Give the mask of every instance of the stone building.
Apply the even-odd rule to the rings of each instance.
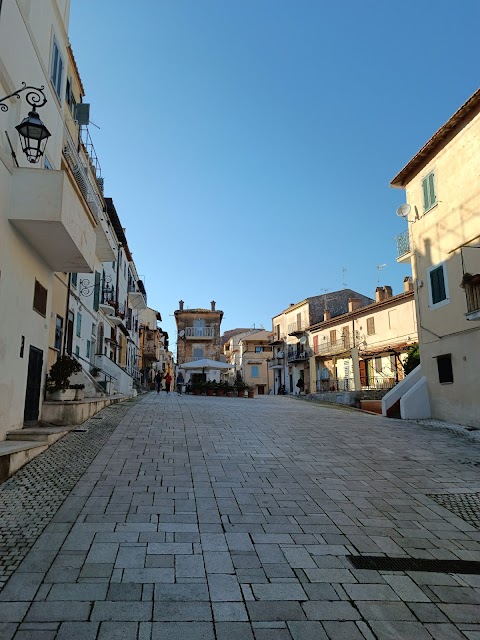
[[[177,365],[206,358],[218,361],[224,361],[220,327],[224,312],[216,309],[216,303],[212,300],[210,310],[201,308],[191,309],[184,309],[184,301],[180,300],[179,309],[174,312],[177,328]]]

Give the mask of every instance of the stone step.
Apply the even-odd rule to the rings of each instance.
[[[50,445],[68,433],[69,430],[64,427],[54,427],[56,426],[48,427],[39,426],[37,427],[28,427],[8,432],[6,436],[6,441],[32,441],[45,443]]]
[[[16,472],[20,468],[47,449],[49,444],[45,442],[40,442],[32,440],[21,440],[17,441],[8,440],[0,442],[0,483],[3,482]]]

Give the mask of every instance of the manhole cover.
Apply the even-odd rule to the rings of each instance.
[[[431,494],[428,496],[438,504],[450,511],[476,528],[480,528],[480,493],[470,493],[466,494]]]
[[[480,575],[480,561],[447,560],[425,559],[390,557],[368,556],[357,556],[347,555],[346,557],[353,566],[358,569],[385,571],[420,571],[425,572],[448,573],[469,574]]]

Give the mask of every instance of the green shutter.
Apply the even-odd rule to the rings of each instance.
[[[429,200],[429,206],[432,207],[436,202],[435,186],[434,181],[434,174],[433,172],[428,176]]]
[[[423,193],[424,201],[424,211],[427,211],[429,208],[429,195],[428,182],[428,178],[425,178],[422,182]]]
[[[94,290],[94,294],[93,307],[95,311],[99,311],[100,287],[100,273],[96,271],[95,272]]]
[[[446,292],[444,279],[443,266],[440,266],[430,272],[431,293],[432,299],[432,304],[436,304],[446,299]]]

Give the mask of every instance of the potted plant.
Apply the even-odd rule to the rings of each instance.
[[[480,284],[480,274],[472,274],[468,272],[466,272],[465,274],[464,272],[460,285],[463,289],[467,285],[476,285]]]
[[[69,389],[70,384],[69,381],[72,375],[81,371],[82,367],[78,361],[70,356],[65,355],[58,358],[56,362],[53,364],[47,377],[46,386],[47,391],[51,396],[52,400],[62,401],[75,399],[75,389]]]
[[[215,381],[210,380],[205,383],[205,387],[206,395],[209,396],[213,396],[215,391]]]
[[[217,396],[224,396],[226,392],[226,383],[222,381],[218,383],[217,390]]]
[[[225,393],[227,397],[232,397],[233,395],[234,388],[233,385],[228,382],[225,382]]]
[[[74,384],[69,386],[69,389],[74,389],[75,391],[75,395],[74,400],[79,401],[77,400],[82,400],[84,397],[84,391],[85,385],[83,384]]]
[[[234,384],[235,389],[236,387],[238,397],[244,397],[245,395],[245,391],[247,387],[247,385],[243,380],[239,374]]]
[[[251,385],[247,385],[247,394],[248,398],[254,398],[255,396],[255,386]]]

